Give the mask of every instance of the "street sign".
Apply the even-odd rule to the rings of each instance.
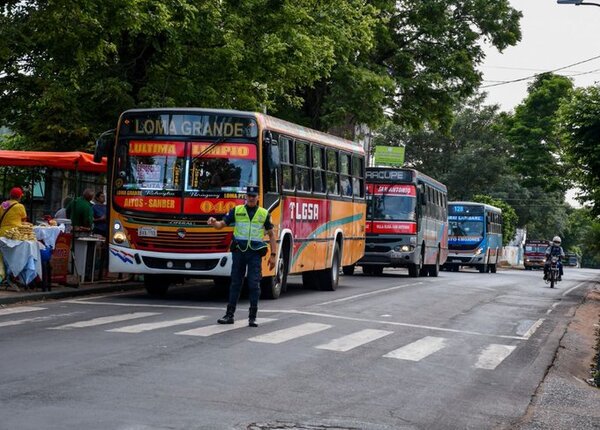
[[[404,164],[405,146],[375,146],[375,165],[380,166],[401,166]]]

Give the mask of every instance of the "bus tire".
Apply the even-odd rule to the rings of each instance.
[[[440,269],[439,260],[439,250],[436,258],[436,262],[434,265],[430,265],[428,268],[428,273],[430,277],[438,277]]]
[[[481,273],[486,273],[488,271],[488,267],[487,264],[482,264],[478,265],[478,271]]]
[[[373,266],[372,269],[372,275],[377,276],[381,276],[383,273],[384,267],[382,266]]]
[[[306,289],[319,289],[318,277],[318,273],[314,271],[304,271],[306,272],[302,272],[302,278],[303,288]]]
[[[339,245],[336,243],[334,247],[331,267],[318,272],[319,278],[319,285],[321,290],[326,291],[335,291],[337,288],[339,280],[340,264],[340,258]]]
[[[355,269],[355,265],[350,265],[346,266],[343,266],[343,274],[348,276],[352,276],[354,273]]]
[[[490,264],[490,271],[491,273],[495,273],[497,272],[497,268],[496,264],[492,264],[491,266]]]
[[[408,266],[408,272],[410,277],[415,278],[419,276],[419,266],[416,264],[412,264]]]
[[[165,297],[167,293],[170,283],[169,277],[166,275],[155,275],[146,274],[144,277],[144,286],[149,296],[159,298]]]
[[[261,296],[266,299],[274,300],[279,298],[282,291],[285,291],[287,284],[288,269],[287,256],[287,249],[285,246],[280,253],[277,263],[274,276],[263,277],[260,284],[261,290]]]

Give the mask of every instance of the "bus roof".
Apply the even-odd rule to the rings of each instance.
[[[484,207],[487,211],[497,212],[498,213],[502,213],[502,211],[500,208],[487,204],[479,202],[465,201],[453,201],[448,203],[449,206],[454,205],[465,205],[480,206]]]
[[[197,108],[150,108],[146,109],[131,109],[122,113],[122,115],[140,113],[146,113],[151,112],[158,113],[162,112],[171,113],[198,113],[196,114],[211,113],[242,117],[250,117],[255,118],[261,127],[288,135],[300,139],[304,139],[308,141],[321,143],[351,152],[364,154],[365,150],[359,143],[322,132],[299,125],[268,115],[256,112],[225,109]]]
[[[371,167],[367,167],[367,171],[408,171],[413,172],[413,177],[418,180],[419,179],[447,193],[447,188],[444,184],[415,169],[409,168],[400,167],[380,166],[373,166]]]

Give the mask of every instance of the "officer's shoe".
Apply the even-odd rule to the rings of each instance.
[[[258,325],[256,322],[257,311],[257,307],[255,306],[251,306],[249,310],[249,315],[248,326],[251,327],[258,327]]]
[[[226,314],[221,318],[216,321],[220,324],[233,324],[234,322],[234,318],[235,306],[228,305],[227,308]]]

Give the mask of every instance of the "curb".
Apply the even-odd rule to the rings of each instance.
[[[65,290],[44,292],[17,292],[13,295],[4,297],[0,297],[0,306],[32,301],[41,301],[68,298],[103,293],[134,290],[144,288],[144,284],[141,282],[131,282],[133,283],[99,285],[82,288],[74,288]]]

